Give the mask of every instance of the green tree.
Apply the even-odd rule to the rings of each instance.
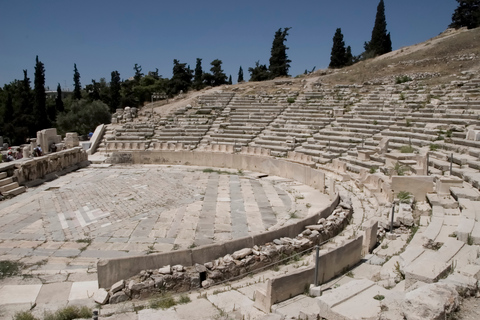
[[[333,44],[331,52],[331,57],[330,61],[329,68],[340,68],[344,67],[347,63],[346,49],[345,46],[344,37],[341,31],[341,28],[337,28],[335,34],[333,38]]]
[[[364,44],[365,52],[365,57],[372,57],[385,54],[392,51],[392,44],[391,40],[390,33],[387,33],[387,26],[385,14],[385,8],[384,1],[380,0],[377,9],[376,17],[374,27],[372,31],[372,36],[370,41]]]
[[[229,77],[228,84],[231,85],[233,84],[232,78],[231,74]]]
[[[285,44],[286,39],[288,32],[291,28],[284,28],[284,30],[280,29],[276,31],[271,50],[271,56],[269,61],[270,65],[269,66],[270,76],[272,79],[276,77],[283,76],[288,76],[288,72],[290,65],[291,60],[289,60],[286,51],[288,48]]]
[[[352,53],[351,48],[350,46],[347,46],[346,51],[346,65],[349,66],[355,63],[355,58]]]
[[[266,66],[267,65],[260,65],[259,61],[255,61],[255,67],[250,67],[248,70],[250,74],[250,81],[264,81],[270,79],[270,73]]]
[[[201,66],[202,59],[198,58],[196,60],[196,64],[194,76],[194,80],[193,85],[196,90],[199,90],[203,88],[204,87],[203,80],[203,73],[202,64]]]
[[[213,86],[219,86],[225,84],[227,84],[227,77],[223,70],[222,69],[222,61],[218,59],[214,59],[211,63],[212,66],[210,70],[212,73],[213,79],[212,77],[213,81],[211,84]]]
[[[240,65],[238,73],[237,83],[240,83],[244,81],[244,75],[242,67]]]
[[[56,113],[57,114],[63,112],[64,112],[65,109],[62,97],[62,90],[60,84],[61,83],[58,83],[57,88],[57,95],[55,99]]]
[[[109,103],[110,112],[115,113],[116,109],[120,107],[121,97],[121,82],[120,75],[118,71],[113,71],[111,72],[110,91],[110,105]]]
[[[455,28],[457,29],[462,27],[466,27],[470,29],[476,28],[480,26],[480,0],[455,0],[458,2],[458,6],[452,15],[452,23],[448,26],[451,28]]]
[[[169,91],[170,95],[178,94],[180,91],[187,92],[190,87],[191,87],[192,83],[192,71],[186,67],[186,63],[180,63],[178,59],[174,59],[173,64],[174,64],[173,69],[173,73],[172,77],[169,82]]]
[[[142,78],[144,74],[142,72],[142,67],[140,65],[136,64],[135,64],[133,69],[135,70],[134,80],[138,83],[139,83],[141,78]]]
[[[45,73],[44,64],[40,61],[36,55],[36,60],[34,82],[34,108],[35,126],[35,130],[38,131],[50,127],[50,123],[47,114],[46,102],[45,81]]]
[[[79,100],[82,98],[81,91],[80,74],[78,71],[76,64],[74,64],[74,77],[73,75],[74,85],[73,97],[75,100]]]
[[[80,100],[75,100],[70,107],[69,112],[59,114],[57,118],[57,126],[62,133],[69,132],[76,132],[80,135],[87,134],[95,129],[99,124],[106,123],[110,123],[111,115],[106,104],[100,101],[89,102],[88,100],[82,99]]]

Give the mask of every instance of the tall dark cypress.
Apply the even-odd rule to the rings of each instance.
[[[199,90],[203,88],[203,73],[202,64],[201,66],[202,59],[198,58],[196,60],[196,66],[194,72],[194,78],[193,85],[195,89]]]
[[[81,90],[80,75],[77,68],[76,64],[74,64],[74,78],[73,76],[74,83],[74,87],[73,96],[75,100],[79,100],[82,98],[81,94]]]
[[[380,0],[377,9],[376,17],[371,39],[369,42],[365,43],[365,50],[368,55],[375,56],[382,55],[392,51],[392,44],[390,34],[387,30],[387,26],[385,14],[385,8],[384,1]]]
[[[335,34],[333,38],[333,44],[331,52],[331,57],[330,61],[329,68],[341,68],[347,65],[347,61],[345,43],[343,39],[344,37],[341,31],[341,28],[337,28]]]
[[[109,106],[110,112],[115,113],[116,109],[120,107],[121,97],[121,82],[120,75],[118,71],[112,71],[111,73],[110,90],[110,104]]]
[[[244,81],[244,75],[242,67],[240,65],[238,73],[237,83],[240,83]]]
[[[55,101],[56,112],[57,114],[63,112],[64,112],[64,105],[62,97],[62,90],[60,84],[61,83],[58,83],[57,88],[57,95]]]
[[[34,82],[34,106],[35,126],[35,130],[38,131],[50,127],[50,122],[47,115],[46,104],[45,79],[45,73],[44,64],[40,61],[36,55],[36,60]]]
[[[286,51],[288,48],[285,44],[286,39],[288,32],[291,28],[284,28],[284,30],[280,29],[276,33],[272,44],[271,55],[269,62],[270,63],[269,68],[270,76],[272,79],[276,77],[283,76],[288,76],[288,72],[290,65],[291,60],[289,60]]]

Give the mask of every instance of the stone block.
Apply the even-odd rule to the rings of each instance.
[[[94,293],[94,294],[93,298],[95,302],[101,305],[102,305],[106,304],[109,299],[109,295],[107,291],[105,289],[101,288]]]
[[[125,288],[125,280],[122,279],[111,286],[110,291],[113,294]]]

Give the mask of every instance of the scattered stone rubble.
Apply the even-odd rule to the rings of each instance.
[[[126,280],[121,280],[111,286],[108,292],[101,288],[94,296],[95,301],[100,304],[108,303],[113,304],[132,299],[144,299],[155,293],[166,291],[173,292],[183,292],[196,289],[209,287],[225,280],[244,275],[280,261],[291,255],[308,249],[336,235],[348,224],[353,212],[351,202],[347,200],[341,202],[328,218],[319,218],[317,224],[306,226],[305,230],[295,238],[282,237],[260,246],[256,245],[252,248],[245,248],[219,258],[213,261],[189,267],[180,265],[164,266],[155,270],[143,270],[138,275]],[[201,280],[201,276],[206,278]]]

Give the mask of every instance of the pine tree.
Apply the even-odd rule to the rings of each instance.
[[[289,60],[286,51],[288,48],[284,43],[288,34],[288,30],[292,28],[284,28],[284,30],[280,29],[276,33],[272,44],[271,55],[269,62],[270,64],[269,66],[270,78],[274,79],[273,78],[281,76],[288,76],[288,72],[290,65],[291,60]]]
[[[370,41],[365,43],[364,47],[366,56],[376,56],[385,54],[392,51],[392,44],[391,40],[390,33],[387,33],[384,1],[380,0],[377,9],[376,17],[374,27],[372,31],[372,36]]]
[[[203,82],[203,73],[202,64],[201,66],[202,59],[198,58],[196,60],[196,65],[194,73],[194,79],[193,84],[194,88],[198,90],[202,89],[204,85]]]
[[[223,70],[222,69],[221,64],[222,66],[222,61],[218,59],[216,59],[211,62],[212,68],[209,70],[212,72],[213,80],[212,86],[219,86],[225,84],[227,84],[227,77]]]
[[[169,82],[169,90],[171,95],[177,94],[181,91],[186,92],[191,87],[192,83],[192,71],[186,67],[187,63],[180,63],[178,59],[174,59],[173,75]]]
[[[31,137],[36,136],[35,123],[35,119],[33,113],[33,102],[31,89],[30,84],[30,80],[27,74],[27,70],[23,70],[24,75],[24,79],[20,82],[19,87],[19,96],[20,100],[19,107],[15,114],[16,125],[15,129],[16,131],[15,135],[18,140],[24,142],[27,138]]]
[[[231,74],[229,77],[228,84],[231,85],[233,84],[232,78]]]
[[[242,67],[240,65],[238,73],[237,83],[240,83],[244,81],[244,75]]]
[[[139,83],[144,74],[142,72],[142,67],[136,63],[135,64],[133,69],[135,70],[134,80],[138,83]]]
[[[50,127],[50,125],[47,114],[46,105],[45,79],[45,73],[44,64],[40,61],[36,55],[36,60],[34,82],[34,108],[35,126],[35,130],[38,131]]]
[[[80,75],[77,68],[76,64],[74,64],[74,76],[73,78],[74,82],[74,86],[73,97],[75,100],[79,100],[82,98],[81,91]]]
[[[341,28],[337,28],[335,34],[333,38],[333,44],[331,52],[331,57],[330,61],[329,68],[340,68],[344,67],[347,63],[346,51],[345,44],[343,39],[344,37],[341,31]]]
[[[264,81],[269,79],[270,77],[270,73],[267,68],[266,65],[260,65],[259,61],[254,62],[256,63],[254,68],[251,67],[247,70],[249,71],[251,75],[250,77],[250,81]]]
[[[452,15],[452,23],[448,26],[451,28],[455,28],[457,29],[462,27],[466,27],[470,29],[476,28],[480,26],[480,0],[456,0],[459,4]]]
[[[62,96],[62,90],[60,84],[61,83],[58,83],[57,88],[57,95],[55,99],[56,112],[57,114],[65,111]]]
[[[109,108],[110,112],[115,113],[116,109],[120,107],[121,97],[121,82],[120,75],[118,71],[112,71],[111,73],[110,90],[110,103]]]

